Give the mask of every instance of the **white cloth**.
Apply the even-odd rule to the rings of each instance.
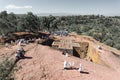
[[[68,53],[66,53],[66,57],[68,57]]]
[[[20,54],[18,53],[15,54],[16,57],[20,57]]]
[[[79,67],[78,71],[80,71],[81,73],[82,69],[82,64],[80,64]]]
[[[67,61],[64,61],[64,68],[67,68]]]

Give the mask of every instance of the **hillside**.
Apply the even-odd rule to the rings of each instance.
[[[31,43],[25,46],[24,47],[24,48],[27,52],[25,54],[26,57],[28,57],[30,58],[22,59],[16,64],[21,67],[18,71],[14,72],[15,80],[119,80],[120,78],[120,51],[98,42],[97,40],[96,42],[93,38],[85,36],[75,35],[70,35],[72,36],[62,37],[58,37],[56,38],[63,39],[69,39],[74,40],[78,42],[87,42],[90,44],[88,52],[89,55],[88,56],[92,58],[92,62],[85,58],[86,59],[81,59],[77,57],[71,56],[67,57],[64,55],[63,55],[61,51],[56,50],[51,47],[39,44]],[[9,57],[14,59],[14,53],[18,47],[18,45],[16,45],[11,48],[12,49],[1,48],[0,51],[1,52],[0,54],[1,60],[8,56]],[[63,68],[63,64],[65,60],[69,62],[73,62],[75,63],[75,67],[78,68],[80,63],[82,64],[84,73],[80,73],[79,71],[75,69],[71,70],[64,70]],[[102,49],[100,49],[99,50],[98,45],[102,46]]]
[[[7,13],[7,11],[4,11],[0,12],[0,36],[4,37],[11,37],[13,32],[22,32],[26,31],[35,32],[33,33],[38,34],[39,31],[47,31],[53,33],[55,32],[53,31],[63,31],[65,30],[69,32],[75,32],[81,35],[85,35],[90,36],[99,41],[117,49],[120,50],[120,16],[113,16],[95,15],[69,15],[69,16],[64,14],[64,16],[56,16],[53,14],[52,14],[48,16],[38,16],[32,13],[33,12],[28,12],[27,14],[17,15],[13,13]]]

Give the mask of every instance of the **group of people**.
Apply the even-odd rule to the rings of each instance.
[[[18,47],[19,45],[19,47],[16,52],[15,55],[15,56],[17,59],[20,58],[18,59],[23,58],[26,56],[24,56],[25,52],[22,46],[22,44],[28,44],[28,41],[24,39],[18,39],[16,42],[15,40],[15,45],[16,43]],[[11,48],[10,45],[10,43],[5,43],[5,47],[7,48]],[[14,43],[12,40],[11,43],[11,44]]]
[[[21,59],[25,57],[24,55],[25,53],[24,49],[21,47],[17,49],[15,56],[17,59]]]
[[[66,70],[73,69],[77,69],[81,74],[82,70],[82,64],[79,64],[79,67],[77,68],[74,67],[74,62],[72,63],[65,61],[64,62],[64,69]]]
[[[73,69],[77,69],[81,74],[82,70],[82,63],[81,65],[80,63],[78,68],[75,68],[74,63],[75,62],[67,62],[65,59],[64,64],[64,69],[66,70]],[[64,50],[62,54],[66,56],[67,58],[69,54],[66,52]]]

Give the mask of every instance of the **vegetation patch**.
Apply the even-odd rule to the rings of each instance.
[[[69,32],[77,32],[78,34],[91,36],[97,40],[110,46],[118,49],[119,51],[120,49],[120,16],[112,16],[94,15],[87,15],[69,16],[55,16],[49,15],[51,16],[45,16],[43,17],[35,15],[31,12],[29,12],[26,14],[21,15],[17,15],[13,13],[9,13],[8,15],[7,11],[2,11],[0,14],[0,34],[6,38],[6,36],[11,36],[10,32],[11,33],[24,31],[28,31],[33,32],[37,34],[38,31],[48,31],[52,33],[52,32],[56,31],[65,30]]]
[[[14,64],[14,60],[9,60],[8,59],[4,60],[4,61],[0,63],[0,80],[14,80],[14,73],[13,75],[14,71],[18,70],[18,68],[16,64],[15,62]]]

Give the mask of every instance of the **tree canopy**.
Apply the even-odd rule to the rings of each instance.
[[[9,13],[9,15],[6,11],[2,11],[0,14],[0,33],[1,35],[6,34],[13,32],[24,31],[28,30],[34,32],[36,32],[42,30],[54,31],[59,30],[66,30],[70,32],[75,31],[73,32],[77,32],[79,34],[91,36],[97,40],[108,45],[116,48],[120,50],[120,16],[112,16],[94,15],[87,15],[69,16],[51,16],[53,15],[47,16],[43,16],[43,17],[35,15],[31,12],[29,12],[26,14],[21,15],[17,15],[13,13]]]

